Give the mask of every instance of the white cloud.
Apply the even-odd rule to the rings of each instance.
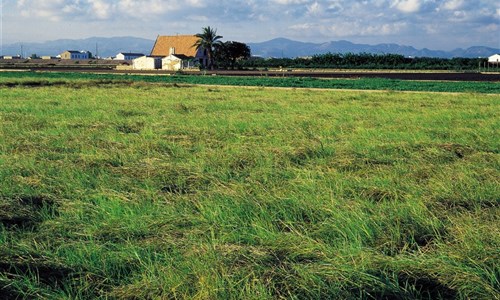
[[[109,18],[112,12],[111,8],[112,8],[110,4],[102,0],[88,0],[91,7],[92,13],[99,19],[105,19]]]
[[[305,0],[272,0],[272,2],[277,3],[283,5],[300,4],[302,4],[310,2],[311,1]]]
[[[133,17],[142,18],[146,18],[149,16],[160,15],[164,14],[168,12],[177,10],[181,8],[177,1],[173,1],[169,0],[168,1],[156,0],[144,0],[140,1],[128,0],[119,0],[117,4],[117,11],[122,15],[128,15]],[[198,5],[197,1],[188,1],[188,3],[193,3],[196,5]]]
[[[335,0],[331,1],[328,1],[328,10],[337,11],[339,11],[343,9],[343,1],[341,0]]]
[[[414,13],[419,11],[421,7],[421,0],[396,0],[393,2],[393,6],[397,8],[399,10],[406,13]]]
[[[448,0],[450,1],[446,1],[443,5],[443,8],[447,10],[455,10],[460,8],[463,6],[464,2],[463,0]]]
[[[311,4],[307,7],[307,13],[312,16],[319,16],[323,13],[324,9],[323,9],[322,5],[317,2],[315,2]]]
[[[84,19],[93,19],[104,20],[122,17],[144,18],[156,15],[161,15],[173,11],[188,7],[201,8],[205,6],[203,0],[189,0],[180,5],[178,1],[170,0],[70,0],[46,0],[42,1],[34,0],[18,0],[16,5],[24,11],[26,16],[34,16],[47,19],[55,19],[59,20],[66,17],[72,20],[75,18],[74,14],[78,13],[77,17]]]
[[[492,33],[493,32],[498,32],[500,29],[500,25],[495,23],[491,23],[493,24],[489,24],[486,26],[478,28],[477,32],[483,33],[488,35]],[[499,42],[500,44],[500,41]]]
[[[81,8],[73,3],[70,3],[63,6],[62,11],[63,12],[66,14],[72,14],[77,13],[81,11]]]
[[[194,7],[206,7],[206,5],[203,0],[188,0],[184,2],[189,4],[189,6]]]
[[[191,15],[186,17],[188,18],[186,19],[199,22],[207,22],[211,19],[209,17],[202,15]]]
[[[302,23],[304,24],[296,24],[289,26],[289,29],[296,30],[309,30],[315,28],[317,28],[318,25],[316,24],[306,23]]]
[[[65,0],[53,0],[41,1],[34,3],[28,0],[18,0],[17,5],[21,10],[21,15],[25,17],[37,17],[45,19],[56,22],[61,20],[61,17],[65,14],[60,9],[65,6]]]
[[[357,36],[383,36],[396,35],[408,29],[408,24],[405,22],[399,22],[379,24],[365,24],[359,21],[355,21],[348,23],[340,23],[331,25],[327,24],[309,23],[294,24],[288,28],[296,32],[309,32],[313,31],[320,32],[323,36],[330,37],[343,38]]]
[[[468,16],[466,12],[464,11],[454,11],[453,13],[453,17],[457,19],[464,19]]]
[[[427,24],[425,25],[424,26],[425,32],[428,34],[435,34],[439,32],[439,26],[438,26],[435,24]]]
[[[199,0],[8,0],[4,2],[4,37],[14,40],[21,36],[31,35],[34,40],[43,38],[41,33],[36,34],[32,28],[44,28],[43,39],[51,35],[55,38],[74,37],[86,30],[92,35],[106,36],[131,35],[150,38],[159,34],[198,32],[201,27],[209,25],[219,29],[220,33],[235,40],[252,41],[282,36],[311,41],[324,41],[340,37],[357,38],[385,41],[390,38],[393,42],[419,40],[429,48],[436,48],[433,44],[444,44],[444,40],[453,45],[453,39],[459,41],[464,36],[474,35],[475,40],[483,39],[486,45],[494,45],[499,43],[488,31],[494,32],[500,25],[500,5],[498,0],[313,0],[221,0],[215,1]],[[433,40],[428,37],[432,34]]]

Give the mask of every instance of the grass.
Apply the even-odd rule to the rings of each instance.
[[[120,83],[124,84],[141,83],[175,84],[216,85],[270,87],[304,88],[339,89],[398,91],[457,92],[500,94],[500,82],[462,82],[398,80],[378,78],[344,79],[330,79],[283,77],[281,78],[261,76],[249,77],[223,76],[178,75],[170,76],[130,75],[106,74],[79,73],[35,72],[0,72],[0,86],[31,85],[42,86],[67,84],[80,85],[82,81],[91,81],[99,84]]]
[[[0,294],[7,298],[86,299],[147,299],[168,298],[229,299],[329,298],[394,299],[496,299],[499,293],[500,228],[499,183],[498,96],[475,93],[452,94],[346,91],[280,90],[266,88],[196,87],[81,79],[41,78],[16,79],[1,77],[0,124]]]

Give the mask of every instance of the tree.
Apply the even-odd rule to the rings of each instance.
[[[251,54],[250,48],[245,44],[240,42],[232,41],[227,41],[216,46],[215,53],[217,60],[221,62],[224,66],[228,66],[234,69],[235,65],[238,60],[250,58]]]
[[[209,66],[213,71],[214,65],[214,48],[221,43],[219,40],[224,37],[217,35],[217,30],[212,28],[210,26],[202,28],[202,32],[195,35],[199,39],[193,46],[198,50],[203,49],[201,50],[206,50],[208,61]]]

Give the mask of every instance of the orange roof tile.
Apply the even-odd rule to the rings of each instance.
[[[178,35],[176,36],[158,36],[153,48],[151,52],[151,56],[166,56],[170,55],[170,48],[175,48],[175,54],[180,54],[188,56],[195,57],[197,52],[196,47],[192,47],[198,40],[197,36],[191,35]]]

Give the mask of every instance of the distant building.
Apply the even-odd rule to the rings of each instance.
[[[132,60],[133,62],[133,69],[140,70],[150,70],[161,69],[162,65],[161,57],[147,56],[143,56]]]
[[[488,58],[488,63],[499,64],[500,64],[500,54],[497,54],[493,55],[489,57]]]
[[[41,56],[41,59],[46,60],[56,59],[56,57],[50,56]]]
[[[21,59],[21,56],[20,55],[17,55],[13,56],[3,56],[3,59],[8,60],[17,59]]]
[[[87,51],[82,51],[68,50],[61,53],[60,56],[61,59],[90,59],[92,55],[91,52]]]
[[[144,54],[140,53],[125,53],[121,52],[123,53],[118,53],[115,58],[117,60],[131,60],[144,56]]]
[[[192,65],[197,64],[205,66],[208,65],[208,60],[207,51],[203,49],[197,50],[194,44],[198,41],[198,37],[191,35],[179,35],[175,36],[158,36],[151,52],[151,56],[167,57],[173,55],[179,58],[183,61],[189,60],[189,64]]]

